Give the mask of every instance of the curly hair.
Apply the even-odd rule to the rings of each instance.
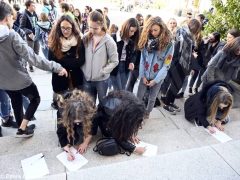
[[[72,26],[72,35],[75,36],[78,42],[77,44],[76,57],[79,57],[79,50],[81,42],[81,41],[80,31],[75,21],[68,15],[64,15],[60,17],[60,18],[57,22],[53,27],[49,35],[48,40],[48,44],[49,48],[57,58],[58,59],[64,58],[63,57],[63,52],[61,51],[62,43],[61,45],[60,37],[64,37],[63,36],[61,29],[61,24],[64,20],[65,21],[69,22]]]
[[[114,110],[111,117],[110,118],[107,126],[112,130],[112,136],[115,138],[119,141],[128,141],[133,135],[137,135],[137,133],[139,129],[142,125],[145,109],[144,105],[133,93],[125,91],[113,91],[108,94],[107,98],[117,98],[121,100],[121,102]]]
[[[75,120],[79,120],[82,122],[83,126],[83,133],[85,138],[91,132],[92,120],[93,117],[96,111],[96,108],[94,103],[91,97],[85,92],[78,90],[74,90],[73,89],[71,97],[65,100],[65,101],[61,98],[64,110],[63,111],[63,116],[61,121],[60,121],[66,129],[67,131],[67,137],[70,142],[71,137],[74,141],[74,122]]]
[[[150,35],[152,26],[155,25],[161,26],[160,27],[160,34],[158,38],[160,43],[159,48],[160,51],[164,50],[171,41],[172,40],[171,36],[171,32],[168,29],[166,25],[163,21],[159,16],[155,16],[157,17],[151,17],[146,23],[146,25],[144,25],[138,45],[139,49],[143,49],[147,43],[149,35]]]

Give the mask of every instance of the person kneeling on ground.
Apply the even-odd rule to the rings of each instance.
[[[122,149],[131,153],[134,152],[141,154],[145,152],[145,147],[137,147],[134,145],[140,141],[137,137],[138,130],[142,127],[143,120],[145,109],[144,105],[133,93],[125,91],[113,91],[108,94],[98,106],[98,109],[94,121],[98,122],[99,127],[104,137],[113,137]],[[97,133],[97,129],[95,129],[95,133]]]
[[[195,119],[195,121],[197,125],[203,126],[208,129],[211,133],[215,132],[213,125],[221,131],[225,130],[222,124],[226,124],[229,120],[229,112],[232,106],[233,102],[233,98],[231,92],[232,92],[232,88],[226,83],[222,81],[215,81],[208,84],[199,92],[195,94],[187,99],[184,105],[185,114],[185,118],[193,123]]]
[[[57,133],[61,147],[68,153],[68,160],[71,161],[75,159],[74,155],[69,148],[72,146],[77,146],[78,152],[82,154],[86,151],[89,144],[92,138],[91,128],[95,125],[97,128],[97,124],[92,123],[92,118],[95,112],[95,106],[93,101],[91,97],[86,93],[79,90],[75,90],[69,94],[65,98],[61,95],[58,96],[58,102],[59,112],[58,112],[60,116],[57,131]]]

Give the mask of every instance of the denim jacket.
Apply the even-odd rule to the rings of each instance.
[[[146,48],[143,49],[141,55],[140,65],[139,70],[139,74],[140,78],[146,77],[145,78],[148,80],[153,80],[157,83],[158,83],[165,79],[166,76],[169,68],[170,68],[171,63],[174,51],[174,46],[172,42],[168,44],[168,45],[164,50],[160,52],[158,51],[148,52]]]

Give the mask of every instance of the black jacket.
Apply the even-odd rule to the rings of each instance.
[[[68,137],[67,131],[65,127],[62,124],[58,125],[57,132],[58,137],[60,145],[62,146],[60,147],[64,147],[69,144],[73,146],[73,145],[77,145],[82,143],[84,139],[82,138],[84,138],[83,129],[82,123],[78,123],[80,124],[74,124],[73,131],[74,129],[74,141],[73,138],[70,138],[70,142],[67,137]]]
[[[25,10],[21,18],[20,23],[20,28],[24,30],[26,34],[27,35],[27,40],[31,40],[28,36],[28,35],[32,33],[35,34],[35,27],[37,23],[38,19],[37,14],[34,12],[33,14],[26,10]]]
[[[72,145],[76,145],[81,144],[84,140],[83,127],[82,123],[74,123],[74,128],[73,126],[74,134],[74,141],[73,138],[70,138],[70,141],[68,140],[67,135],[67,131],[65,127],[64,128],[63,124],[59,124],[57,129],[57,133],[60,145],[62,146],[60,147],[64,147],[69,144]],[[92,125],[92,129],[96,129],[98,125],[99,124],[96,124],[93,120]],[[92,134],[93,136],[93,133],[89,133]]]
[[[98,123],[98,125],[102,133],[105,137],[112,137],[112,133],[111,132],[115,130],[110,127],[109,127],[108,123],[110,120],[110,118],[114,111],[118,106],[121,106],[121,100],[117,98],[108,98],[108,96],[104,98],[102,103],[98,105],[98,109],[96,114],[94,118],[94,123]],[[128,141],[119,141],[117,138],[116,140],[121,147],[125,150],[131,152],[133,152],[136,146]],[[93,135],[97,133],[97,129],[95,125],[93,128]],[[94,128],[95,126],[95,130]]]
[[[58,74],[56,73],[52,73],[52,83],[53,91],[57,93],[60,93],[65,91],[69,89],[69,78],[71,78],[73,88],[78,88],[82,86],[83,82],[83,74],[81,69],[80,68],[85,62],[85,51],[83,43],[81,43],[79,50],[80,50],[79,54],[80,56],[81,57],[77,58],[76,57],[77,46],[72,47],[70,50],[64,53],[64,57],[61,59],[57,59],[51,50],[49,50],[49,52],[48,59],[56,62],[60,64],[68,71],[69,75],[68,77],[62,76],[58,76]]]
[[[128,44],[126,46],[126,54],[125,69],[127,73],[129,70],[128,68],[130,63],[135,63],[136,53],[136,51],[134,49],[134,44],[132,40],[129,40]],[[124,44],[124,41],[123,40],[116,42],[116,35],[115,33],[112,37],[115,41],[117,45],[117,47],[119,62],[120,62],[121,57]],[[111,75],[116,76],[118,72],[119,64],[112,70]]]
[[[206,70],[202,76],[202,81],[205,85],[208,81],[209,82],[216,80],[221,80],[227,82],[237,79],[239,71],[240,71],[240,57],[235,55],[233,57],[231,54],[227,53],[222,50],[220,50],[210,61]]]
[[[17,12],[17,18],[14,23],[14,26],[15,24],[18,28],[20,25],[20,21],[22,17],[23,14],[19,12]]]
[[[233,90],[230,85],[222,81],[215,81],[208,84],[199,92],[188,98],[185,102],[184,107],[185,117],[188,121],[193,122],[194,122],[194,119],[198,125],[206,127],[210,125],[207,119],[208,108],[210,107],[213,100],[215,94],[218,93],[219,89],[219,86],[223,86],[227,88],[231,93]]]
[[[198,55],[197,58],[194,58],[194,56],[192,56],[191,65],[191,69],[197,70],[198,71],[204,68],[203,58],[204,60],[203,56],[205,52],[204,44],[203,41],[199,44],[199,46],[194,48],[194,50],[197,54]]]
[[[226,43],[222,41],[219,42],[213,47],[211,43],[204,44],[204,48],[203,46],[204,50],[203,59],[203,64],[205,68],[207,67],[208,63],[211,59],[213,57],[218,53],[218,51],[222,50],[224,46]]]

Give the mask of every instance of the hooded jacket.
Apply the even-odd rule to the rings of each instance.
[[[231,86],[228,84],[222,81],[216,81],[206,84],[201,91],[191,96],[185,101],[184,106],[184,111],[185,117],[188,121],[192,122],[195,120],[198,125],[203,126],[206,128],[210,125],[207,119],[208,114],[208,110],[212,103],[215,96],[219,91],[220,90],[220,86],[225,87],[232,93],[233,90]]]
[[[117,48],[116,44],[113,39],[110,35],[106,34],[101,40],[93,52],[93,41],[91,40],[87,43],[89,44],[84,44],[85,46],[85,63],[81,68],[87,81],[100,81],[108,79],[113,69],[117,66],[119,62],[118,57]],[[83,38],[83,42],[85,42],[86,34]]]
[[[41,44],[42,47],[44,48],[48,48],[48,42],[47,44],[48,37],[48,33],[49,35],[52,26],[50,22],[49,21],[43,22],[39,21],[41,22],[37,22],[37,24],[35,28],[35,37],[34,41],[38,41],[39,40]],[[41,34],[46,33],[47,33],[46,36],[46,37]]]
[[[31,48],[27,44],[19,35],[18,33],[13,30],[9,30],[8,26],[0,25],[0,89],[7,90],[20,90],[26,88],[32,84],[32,80],[24,66],[22,65],[24,60],[33,65],[43,70],[49,71],[56,72],[56,73],[62,70],[62,68],[60,64],[53,62],[51,62],[44,58],[35,54]]]
[[[203,75],[202,78],[203,83],[205,83],[216,80],[221,80],[227,82],[237,79],[238,73],[240,69],[240,57],[238,56],[232,57],[224,52],[223,50],[220,50],[211,60],[208,65],[207,69]]]

